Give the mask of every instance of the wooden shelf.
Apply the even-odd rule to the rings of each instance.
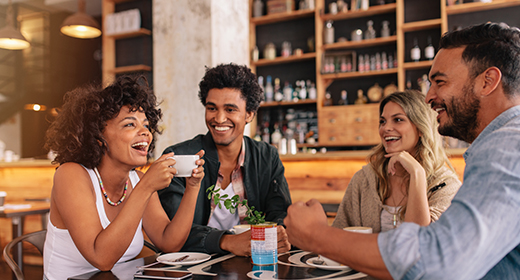
[[[373,6],[366,10],[360,10],[344,12],[340,12],[336,14],[327,14],[321,15],[321,20],[325,21],[330,20],[336,21],[339,20],[351,19],[355,18],[366,17],[381,14],[391,13],[396,11],[397,3],[387,4],[383,5]]]
[[[304,105],[307,104],[316,104],[316,100],[314,99],[307,99],[303,100],[300,100],[296,102],[290,101],[284,101],[276,102],[278,101],[266,102],[262,102],[260,105],[260,107],[267,107],[286,106]]]
[[[420,21],[404,23],[401,29],[405,32],[410,32],[424,30],[436,28],[440,28],[442,22],[440,18],[439,19],[435,19]]]
[[[369,39],[358,41],[353,41],[341,42],[330,44],[323,45],[323,50],[344,49],[357,48],[377,46],[378,45],[384,45],[397,42],[397,37],[398,36],[395,35],[383,38],[381,37],[373,39]]]
[[[139,64],[141,65],[134,65],[118,67],[114,68],[113,71],[114,74],[120,74],[133,72],[144,71],[151,71],[152,69],[152,67],[145,65]]]
[[[278,13],[270,15],[266,15],[261,17],[251,18],[250,22],[253,24],[258,25],[263,25],[270,24],[278,22],[288,21],[296,19],[309,17],[313,17],[315,12],[314,10],[295,10],[297,11],[292,11],[284,13]]]
[[[296,62],[300,61],[309,60],[315,59],[316,55],[317,54],[313,52],[311,53],[305,53],[301,55],[292,55],[288,57],[276,57],[276,58],[272,60],[264,59],[259,59],[259,60],[255,62],[251,62],[252,67],[253,66],[265,66],[281,64],[288,63]]]
[[[511,7],[516,6],[520,6],[520,0],[494,0],[493,2],[487,3],[476,2],[472,3],[467,3],[456,5],[446,6],[446,14],[449,15],[477,12],[481,11]]]
[[[116,40],[120,39],[133,38],[133,37],[146,36],[151,35],[152,31],[144,28],[140,28],[140,29],[136,31],[118,34],[111,35],[107,35],[106,37],[116,39]]]
[[[433,65],[432,64],[433,61],[428,60],[426,61],[410,62],[406,62],[403,64],[403,68],[406,70],[411,70],[420,69],[429,68]]]
[[[327,79],[331,80],[338,79],[346,79],[351,78],[368,77],[382,75],[397,74],[398,72],[397,68],[391,68],[393,69],[381,70],[377,71],[355,72],[334,73],[332,74],[323,74],[321,75],[323,79]]]

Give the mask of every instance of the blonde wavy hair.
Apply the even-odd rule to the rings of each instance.
[[[401,92],[396,92],[387,96],[380,102],[379,113],[381,115],[386,104],[390,102],[394,102],[402,108],[406,115],[418,130],[420,136],[412,155],[424,168],[427,180],[427,192],[448,177],[454,176],[455,172],[448,158],[442,143],[442,139],[437,130],[437,123],[434,111],[425,103],[425,97],[421,92],[414,90],[408,90]],[[372,151],[368,157],[369,163],[377,175],[379,184],[378,189],[379,197],[383,203],[390,195],[388,175],[388,165],[389,159],[383,156],[387,154],[382,142],[372,149]],[[435,176],[441,168],[446,165],[453,171],[453,175],[447,175],[440,177]],[[399,211],[399,218],[403,221],[406,210],[406,204]],[[409,185],[409,174],[404,180]]]

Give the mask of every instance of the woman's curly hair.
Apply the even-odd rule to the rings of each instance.
[[[64,97],[64,103],[56,119],[46,132],[47,139],[45,147],[55,152],[57,156],[53,162],[61,164],[68,162],[75,162],[83,165],[88,168],[93,168],[99,165],[102,157],[109,148],[103,136],[103,132],[106,126],[106,122],[116,117],[123,106],[129,106],[132,111],[143,110],[149,122],[149,129],[152,134],[158,133],[158,123],[162,116],[161,111],[158,106],[156,97],[143,76],[132,77],[128,76],[118,77],[114,83],[105,88],[93,84],[78,88],[66,93]],[[154,150],[155,136],[149,147],[149,153]]]

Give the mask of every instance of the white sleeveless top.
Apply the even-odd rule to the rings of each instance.
[[[97,270],[97,269],[88,262],[81,254],[75,245],[67,229],[60,229],[54,226],[49,219],[47,229],[47,233],[44,248],[44,276],[50,280],[64,280],[69,277]],[[104,197],[101,192],[99,183],[95,172],[91,169],[85,168],[89,173],[96,196],[96,205],[100,221],[103,228],[105,228],[111,223],[106,215],[104,207]],[[143,247],[144,242],[142,230],[142,220],[141,220],[129,247],[118,262],[123,262],[132,259],[140,253]],[[140,179],[135,171],[130,171],[129,176],[132,186],[136,186]]]

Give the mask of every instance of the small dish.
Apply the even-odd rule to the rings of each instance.
[[[208,260],[212,257],[210,255],[202,253],[186,252],[180,252],[176,253],[170,253],[162,255],[157,257],[157,261],[165,264],[172,265],[188,265],[197,264]],[[185,258],[183,257],[188,256]]]
[[[314,262],[318,261],[318,257],[314,257],[306,260],[306,264],[307,264],[314,267],[325,270],[349,270],[350,272],[351,268],[349,267],[344,265],[334,266],[327,265],[325,262],[323,264],[319,265]]]

